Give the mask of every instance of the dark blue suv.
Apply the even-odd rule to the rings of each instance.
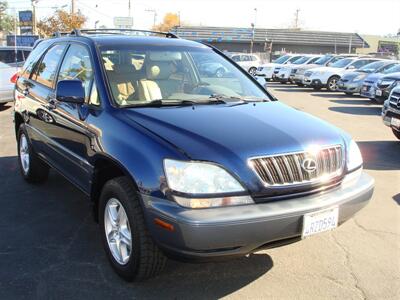
[[[105,251],[116,272],[127,280],[140,280],[154,275],[162,269],[168,256],[204,260],[243,255],[263,249],[290,243],[317,233],[334,229],[366,205],[373,193],[374,180],[362,171],[362,159],[358,146],[347,134],[327,123],[280,103],[239,66],[217,50],[207,45],[178,38],[171,34],[135,31],[95,30],[76,30],[72,33],[40,41],[29,57],[16,84],[15,97],[15,125],[21,174],[29,182],[42,182],[47,178],[50,166],[58,171],[90,197],[100,228]],[[225,71],[222,77],[203,72],[202,64],[220,65]]]

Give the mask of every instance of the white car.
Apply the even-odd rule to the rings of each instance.
[[[17,67],[13,66],[0,62],[0,105],[3,105],[8,102],[14,101],[13,98],[13,94],[15,82],[13,83],[12,84],[11,79],[18,71]]]
[[[287,54],[289,55],[284,55],[275,60],[274,62],[261,65],[257,70],[256,72],[256,76],[257,80],[261,83],[265,83],[265,82],[275,78],[280,69],[283,65],[291,64],[292,63],[298,59],[304,56],[305,55],[295,54]]]
[[[246,54],[238,53],[240,54],[235,54],[231,55],[231,59],[234,61],[244,69],[250,73],[251,75],[255,75],[257,68],[261,65],[261,61],[259,57],[257,55],[253,54]]]
[[[300,68],[309,64],[313,64],[322,56],[320,55],[306,55],[296,60],[292,63],[287,65],[282,66],[279,70],[276,76],[276,79],[280,82],[284,84],[288,82],[294,83],[294,77],[299,68]]]
[[[319,90],[324,87],[329,91],[336,91],[337,87],[336,85],[341,76],[347,72],[356,70],[365,65],[378,60],[373,58],[353,58],[344,58],[334,63],[328,67],[324,67],[316,68],[309,70],[304,73],[304,81],[303,81],[306,86],[310,86],[314,88],[314,90]]]

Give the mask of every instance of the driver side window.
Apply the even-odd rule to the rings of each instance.
[[[90,58],[90,55],[86,47],[76,44],[72,44],[69,48],[67,53],[61,66],[58,77],[58,81],[63,80],[72,80],[77,79],[81,81],[83,86],[85,90],[85,98],[87,102],[89,97],[90,91],[91,83],[93,79],[93,71]]]

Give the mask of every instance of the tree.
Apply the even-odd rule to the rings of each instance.
[[[154,26],[153,25],[153,30],[158,31],[167,32],[171,30],[172,28],[180,25],[180,18],[177,14],[173,13],[167,13],[164,17],[162,22]]]
[[[0,31],[4,31],[9,32],[13,31],[14,27],[14,18],[11,16],[5,13],[5,11],[8,7],[8,3],[5,1],[0,1]]]
[[[74,30],[72,29],[77,29],[81,28],[88,18],[79,12],[77,13],[71,14],[64,10],[59,9],[51,16],[43,19],[39,21],[37,25],[38,33],[42,36],[49,36],[58,31],[63,32],[68,32]]]

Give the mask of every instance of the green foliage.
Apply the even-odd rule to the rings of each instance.
[[[14,18],[6,13],[5,10],[7,9],[8,5],[9,4],[5,1],[0,1],[0,31],[4,31],[8,32],[13,31],[14,27]]]

